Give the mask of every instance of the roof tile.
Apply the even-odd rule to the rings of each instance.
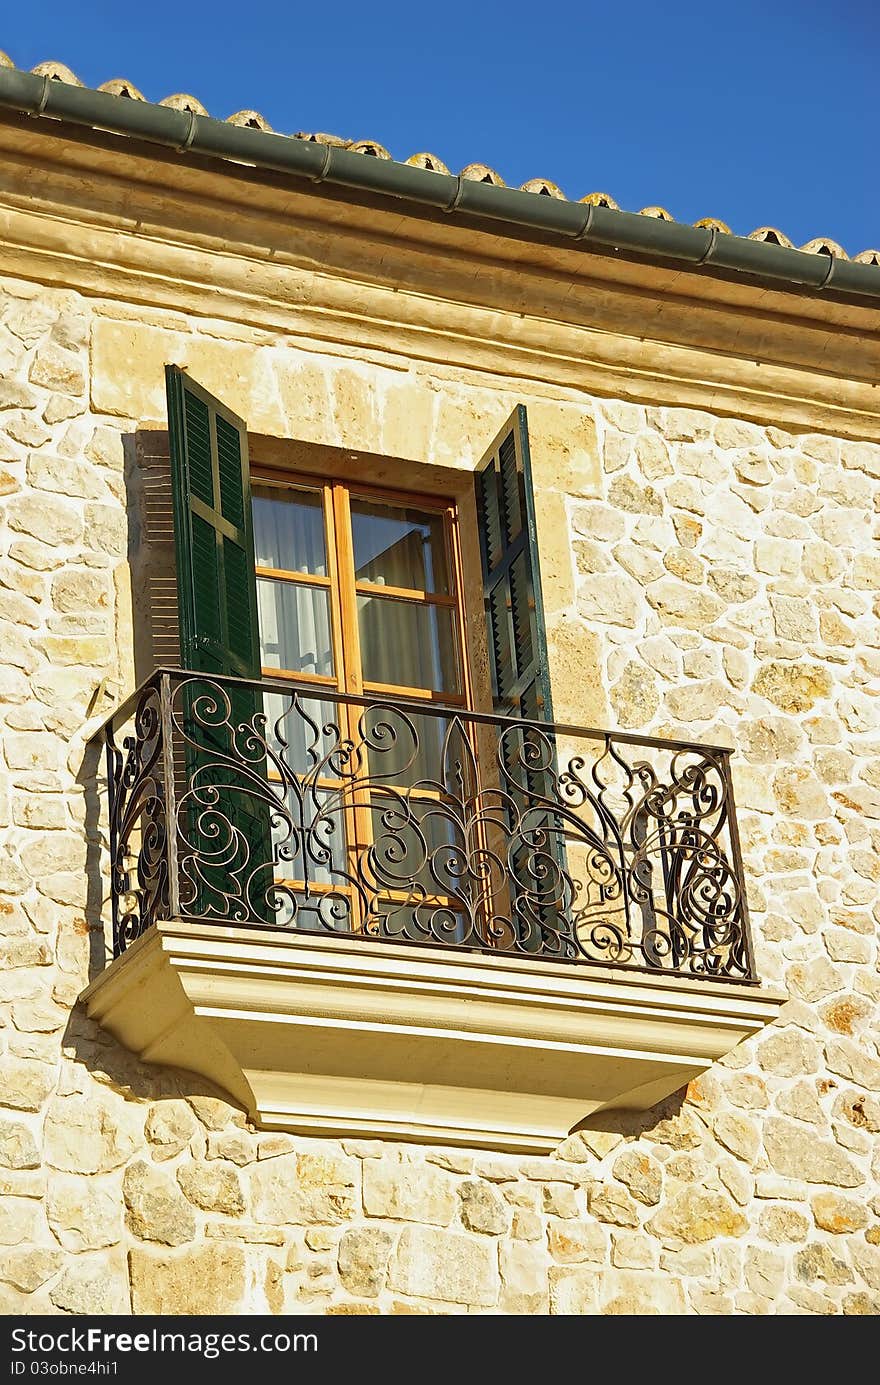
[[[289,137],[343,148],[368,157],[391,160],[392,156],[385,146],[371,139],[350,140],[329,133],[311,133],[299,131]],[[68,67],[56,61],[44,61],[30,70],[34,74],[77,86],[84,85]],[[462,169],[459,176],[505,188],[506,183],[497,171],[486,164],[475,162]],[[98,90],[123,99],[145,100],[141,91],[127,78],[115,78],[102,84]],[[158,104],[198,115],[208,115],[207,110],[197,98],[189,94],[177,93],[162,99]],[[818,236],[801,247],[807,253],[824,254],[843,259],[849,258],[839,243],[828,237]],[[226,118],[230,124],[271,132],[272,128],[260,113],[252,110],[240,110]],[[521,190],[532,194],[567,200],[561,189],[551,180],[535,177],[522,184]],[[794,249],[791,239],[777,228],[762,226],[751,232],[748,238]],[[404,161],[409,165],[445,174],[451,171],[436,155],[424,152],[412,155]],[[581,203],[618,210],[620,205],[606,192],[592,192],[578,199]],[[732,234],[729,224],[717,218],[707,215],[694,223],[695,227],[714,230],[722,234]],[[880,250],[867,249],[852,257],[857,263],[880,266]],[[672,222],[676,219],[663,207],[652,205],[642,209],[639,214]],[[12,60],[0,50],[0,67],[14,67]]]

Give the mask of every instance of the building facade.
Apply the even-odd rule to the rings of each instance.
[[[775,231],[742,240],[714,222],[683,228],[657,209],[631,217],[600,196],[569,203],[548,183],[510,191],[483,165],[454,178],[429,154],[395,164],[379,146],[272,134],[254,112],[212,122],[191,97],[151,106],[125,81],[91,93],[55,63],[25,74],[0,65],[0,427],[2,686],[0,1281],[4,1313],[874,1314],[880,1306],[880,1086],[877,931],[880,872],[878,254],[851,261],[826,241],[796,251]]]

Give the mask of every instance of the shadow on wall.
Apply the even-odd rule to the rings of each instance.
[[[645,1134],[649,1134],[660,1124],[668,1120],[673,1120],[681,1113],[689,1087],[683,1086],[646,1111],[618,1110],[596,1110],[572,1128],[570,1134],[575,1135],[581,1132],[599,1132],[605,1134],[618,1134],[628,1139],[636,1139]]]

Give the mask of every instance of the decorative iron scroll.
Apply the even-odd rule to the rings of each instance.
[[[353,933],[366,937],[738,980],[754,980],[727,750],[483,716],[455,709],[353,697],[271,681],[257,684],[177,672],[160,674],[141,692],[120,748],[108,727],[115,949],[121,951],[170,907],[169,880],[174,861],[174,903],[180,915],[242,926]],[[157,685],[165,684],[163,720]]]
[[[169,916],[169,874],[167,820],[163,780],[165,748],[161,720],[161,692],[157,681],[146,684],[135,697],[130,714],[119,713],[106,725],[104,733],[107,765],[109,805],[110,878],[113,916],[113,956],[119,955],[158,919]]]

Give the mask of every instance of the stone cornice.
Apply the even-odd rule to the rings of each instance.
[[[848,437],[880,439],[880,314],[865,307],[731,281],[706,280],[696,274],[492,234],[432,217],[414,217],[329,193],[297,191],[227,166],[224,173],[129,142],[62,139],[16,122],[0,121],[0,235],[6,272],[82,291],[102,299],[224,320],[284,336],[306,349],[328,349],[439,370],[454,370],[515,386],[518,381],[571,396],[594,393],[654,403],[699,407],[790,427],[826,430]]]

